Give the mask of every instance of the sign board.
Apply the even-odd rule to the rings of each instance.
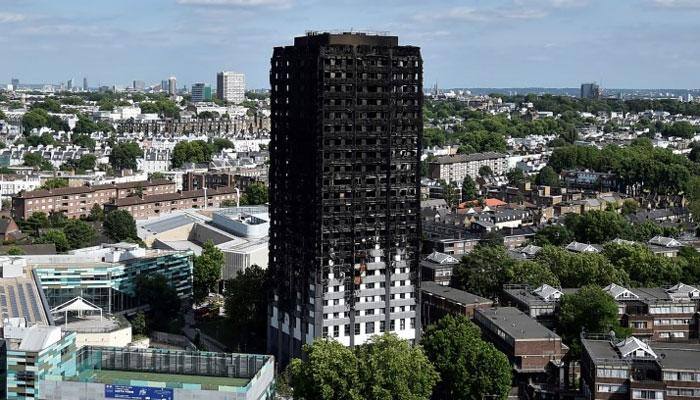
[[[136,386],[118,385],[105,385],[105,398],[112,399],[139,400],[173,400],[173,389],[167,388],[157,388]]]

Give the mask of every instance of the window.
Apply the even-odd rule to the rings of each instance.
[[[633,399],[656,400],[663,400],[663,391],[648,390],[636,389],[633,392]]]
[[[624,385],[620,385],[600,384],[602,385],[598,385],[598,387],[597,391],[601,393],[627,393],[627,387]]]
[[[333,328],[333,337],[337,338],[338,337],[339,337],[340,326],[336,325]]]
[[[374,333],[374,322],[368,322],[366,323],[365,332],[366,334],[370,334]]]
[[[629,371],[627,369],[609,368],[597,368],[597,377],[608,378],[622,378],[626,379],[629,375]]]

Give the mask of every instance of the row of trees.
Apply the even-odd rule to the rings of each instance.
[[[684,156],[673,154],[669,149],[655,148],[648,139],[639,139],[627,147],[622,147],[610,145],[601,150],[590,146],[569,146],[556,148],[550,157],[549,164],[557,173],[564,169],[590,169],[601,172],[611,172],[616,174],[621,187],[632,185],[639,185],[654,192],[674,194],[686,190],[691,175],[697,172],[698,167]]]
[[[507,358],[492,345],[480,339],[480,330],[463,316],[446,316],[435,325],[428,327],[419,346],[413,346],[391,333],[372,337],[368,343],[352,349],[332,340],[319,340],[305,347],[306,360],[294,359],[288,368],[287,378],[295,399],[312,400],[344,399],[349,400],[422,400],[432,398],[450,400],[494,398],[506,400],[511,384],[511,367]]]
[[[691,284],[700,282],[700,268],[697,264],[700,254],[692,248],[687,247],[682,249],[678,257],[672,258],[656,255],[643,245],[618,244],[607,243],[601,253],[574,253],[559,247],[547,244],[539,252],[533,260],[514,260],[504,247],[497,243],[480,245],[454,268],[451,286],[490,298],[498,297],[504,284],[526,284],[535,287],[545,284],[572,288],[590,285],[606,286],[611,283],[635,286],[650,287],[676,284],[681,281]]]
[[[218,153],[222,150],[228,148],[234,148],[234,144],[230,140],[223,138],[216,138],[211,141],[207,142],[200,140],[179,142],[174,148],[172,158],[172,163],[175,168],[181,167],[185,163],[203,163],[211,161],[213,155]]]

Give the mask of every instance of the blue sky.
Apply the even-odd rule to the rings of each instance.
[[[0,0],[0,83],[17,76],[22,82],[57,82],[87,76],[91,86],[99,84],[127,84],[136,78],[152,84],[174,74],[182,84],[200,81],[214,83],[217,70],[237,70],[247,74],[249,88],[266,87],[272,46],[291,44],[293,37],[310,30],[346,29],[384,31],[399,35],[401,43],[421,46],[425,62],[425,83],[427,87],[437,81],[441,87],[574,87],[585,81],[597,81],[610,88],[700,88],[700,0],[163,0]]]

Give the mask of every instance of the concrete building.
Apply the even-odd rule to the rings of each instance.
[[[398,37],[355,33],[334,34],[310,32],[305,36],[295,38],[294,45],[274,48],[270,72],[272,122],[270,180],[270,268],[274,287],[269,316],[268,349],[283,366],[293,357],[302,356],[302,345],[327,336],[349,346],[362,344],[375,334],[391,332],[406,340],[419,340],[420,328],[418,281],[420,230],[419,166],[422,120],[422,60],[419,47],[399,45]]]
[[[491,169],[493,176],[502,176],[507,172],[508,158],[505,154],[493,152],[485,152],[483,153],[463,154],[451,155],[440,157],[429,163],[429,178],[437,180],[443,180],[449,183],[461,184],[467,175],[476,180],[479,176],[479,170],[485,166]]]
[[[84,77],[83,80],[83,91],[87,92],[88,90],[88,82],[86,77]]]
[[[169,95],[173,96],[177,94],[177,81],[176,77],[172,76],[168,78],[168,82],[167,89]]]
[[[585,99],[600,99],[602,96],[602,90],[598,84],[594,83],[585,83],[581,85],[580,94],[580,98]]]
[[[238,104],[242,103],[245,99],[245,74],[228,71],[222,71],[217,74],[217,87],[216,92],[217,98],[231,103]]]
[[[132,83],[132,89],[135,91],[141,92],[145,90],[145,82],[141,80],[134,80]]]
[[[585,399],[620,400],[648,399],[653,400],[682,400],[700,397],[700,345],[696,343],[685,343],[681,344],[669,343],[645,342],[634,336],[623,339],[606,336],[590,336],[582,339],[581,372],[582,391]]]
[[[175,193],[175,183],[168,180],[158,180],[131,182],[112,184],[105,184],[89,186],[59,188],[48,190],[41,189],[32,191],[24,192],[12,197],[13,217],[17,219],[27,219],[33,212],[43,212],[47,214],[51,212],[62,212],[66,217],[71,218],[87,217],[95,204],[102,206],[111,201],[119,201],[140,194],[150,197],[156,195]]]

